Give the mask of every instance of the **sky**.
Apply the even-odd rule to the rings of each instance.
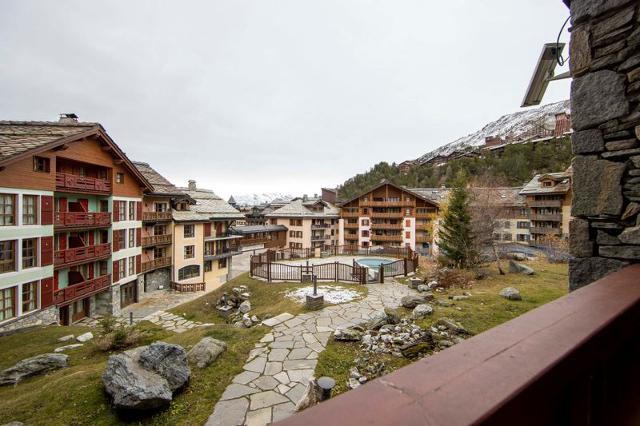
[[[543,43],[554,42],[569,11],[561,0],[449,0],[445,1],[405,0],[345,0],[67,1],[3,0],[0,16],[0,120],[56,120],[61,112],[75,112],[82,121],[100,122],[130,159],[147,162],[176,185],[184,186],[189,178],[223,196],[271,192],[295,195],[319,193],[321,187],[332,187],[382,161],[399,162],[413,158],[477,130],[506,113],[518,111]],[[569,80],[550,83],[543,104],[569,98]],[[566,29],[560,40],[568,41]]]

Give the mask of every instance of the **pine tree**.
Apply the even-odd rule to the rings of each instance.
[[[470,266],[475,262],[476,254],[473,248],[473,241],[471,221],[471,216],[467,209],[468,199],[469,196],[466,187],[466,176],[462,173],[458,173],[451,195],[449,199],[449,203],[443,217],[442,223],[439,230],[439,240],[438,245],[442,254],[448,262],[452,263],[457,267],[466,267]]]

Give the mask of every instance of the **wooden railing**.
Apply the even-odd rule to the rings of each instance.
[[[108,180],[70,174],[58,172],[56,175],[56,187],[58,190],[71,191],[76,191],[96,193],[111,193],[111,184]]]
[[[350,426],[370,424],[381,425],[547,425],[552,424],[575,425],[637,425],[640,418],[640,394],[637,387],[640,377],[637,361],[640,354],[640,288],[637,284],[640,267],[637,263],[504,323],[366,384],[276,423],[281,426],[322,426],[335,424]]]
[[[141,262],[141,272],[146,272],[163,267],[171,266],[171,256],[167,257],[163,257],[144,262]]]
[[[530,201],[527,201],[527,206],[531,208],[553,207],[561,207],[562,205],[562,200],[534,200]]]
[[[341,217],[346,218],[356,218],[360,215],[358,211],[354,212],[350,212],[348,211],[342,210],[341,215]]]
[[[89,227],[105,227],[110,225],[111,221],[111,212],[54,212],[54,225],[57,227],[66,228]]]
[[[344,222],[344,228],[347,229],[357,229],[359,227],[359,223],[354,223]]]
[[[532,228],[529,228],[531,234],[541,234],[558,235],[562,234],[562,229],[558,227],[559,228],[547,227],[530,227]]]
[[[171,289],[178,292],[189,292],[204,291],[207,285],[203,282],[197,283],[181,283],[171,282]]]
[[[400,218],[404,217],[404,212],[400,211],[401,212],[371,212],[368,216],[375,218]]]
[[[55,251],[54,262],[55,267],[68,266],[87,262],[107,257],[111,254],[111,243],[106,243],[104,244],[94,245]]]
[[[541,221],[556,221],[558,222],[562,220],[562,218],[561,214],[537,214],[533,213],[535,214],[531,214],[530,220]]]
[[[72,301],[89,296],[109,287],[112,283],[111,274],[106,275],[95,278],[79,283],[70,285],[65,288],[58,290],[54,293],[54,302],[58,305],[72,302]]]
[[[415,201],[397,200],[395,201],[360,201],[359,205],[362,207],[412,207],[415,205]]]
[[[142,215],[142,220],[145,221],[162,221],[171,220],[172,218],[172,214],[170,211],[160,212],[144,212],[143,210]]]
[[[371,226],[372,229],[387,229],[398,230],[403,228],[403,224],[401,223],[392,224],[388,223],[372,223]]]
[[[430,236],[424,235],[417,235],[416,238],[416,242],[421,243],[430,243],[431,241],[432,240]]]
[[[172,234],[165,234],[161,235],[157,235],[149,236],[142,237],[142,246],[150,246],[164,244],[171,244],[172,240]]]
[[[311,235],[311,240],[314,241],[326,240],[330,239],[330,236],[328,235]]]
[[[324,229],[329,228],[330,225],[328,224],[312,224],[311,227],[311,229]]]
[[[371,234],[370,236],[370,240],[375,241],[394,241],[394,242],[403,240],[403,236],[401,234],[393,235],[381,235]]]

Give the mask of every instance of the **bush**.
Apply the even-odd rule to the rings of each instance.
[[[462,269],[457,269],[442,268],[438,272],[435,278],[438,283],[438,287],[447,288],[470,288],[474,279],[474,275],[473,271]]]
[[[134,326],[129,326],[119,325],[114,320],[113,324],[106,324],[107,326],[102,329],[111,331],[104,332],[98,337],[95,340],[95,346],[100,350],[104,352],[125,349],[138,344],[144,336],[144,333]]]

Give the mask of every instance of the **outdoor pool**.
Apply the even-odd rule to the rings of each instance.
[[[384,265],[392,263],[396,260],[393,259],[379,258],[362,258],[355,261],[362,266],[366,266],[373,269],[374,268],[376,269],[380,267],[380,265]]]

